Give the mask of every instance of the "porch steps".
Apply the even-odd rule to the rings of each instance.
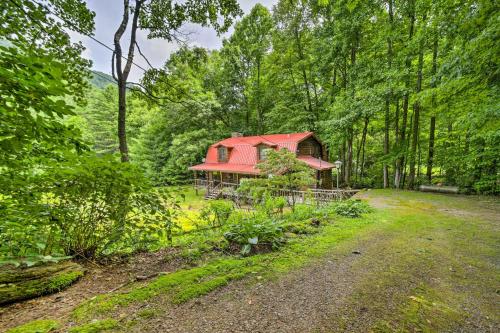
[[[209,187],[205,195],[205,199],[208,200],[214,200],[219,198],[222,193],[223,188],[220,184],[213,187]]]
[[[208,193],[205,195],[205,199],[208,200],[213,200],[218,199],[218,198],[220,194],[221,193]]]

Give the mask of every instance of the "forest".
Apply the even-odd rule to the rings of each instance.
[[[331,161],[341,159],[341,187],[415,189],[421,184],[456,185],[462,193],[499,194],[498,159],[500,155],[498,8],[493,1],[455,1],[397,0],[375,1],[282,0],[270,9],[257,4],[244,16],[236,1],[210,1],[204,6],[191,1],[172,7],[170,1],[124,1],[123,19],[114,36],[114,46],[110,47],[111,75],[91,70],[93,62],[82,57],[83,44],[72,42],[68,30],[92,37],[95,16],[81,0],[49,1],[9,0],[1,3],[3,22],[0,27],[1,97],[0,188],[4,240],[1,247],[12,256],[29,253],[52,254],[55,232],[70,235],[79,233],[78,220],[88,218],[97,223],[106,217],[121,227],[128,210],[145,212],[168,206],[162,212],[175,210],[176,202],[163,186],[189,183],[193,177],[187,167],[201,162],[209,145],[236,132],[248,135],[313,131],[325,142]],[[133,58],[145,58],[135,38],[138,29],[148,31],[148,38],[162,38],[182,45],[161,68],[141,68]],[[188,45],[179,30],[185,22],[196,23],[222,33],[234,24],[234,30],[216,51]],[[106,248],[105,238],[80,239],[77,245],[71,237],[62,246],[65,254],[92,257]],[[127,81],[132,65],[144,71],[140,82]],[[104,201],[108,206],[102,216],[92,211]],[[131,41],[121,40],[126,29],[131,29]]]
[[[500,43],[500,11],[496,0],[276,0],[270,8],[258,3],[245,13],[237,0],[122,0],[115,13],[120,20],[109,41],[96,39],[96,15],[85,0],[5,0],[0,2],[0,326],[13,332],[69,332],[193,330],[192,323],[205,333],[210,319],[193,322],[189,315],[205,316],[216,301],[191,301],[243,278],[258,287],[293,270],[302,282],[268,286],[240,299],[241,293],[220,302],[243,301],[242,311],[227,316],[223,307],[212,309],[227,331],[235,331],[234,323],[256,327],[289,319],[289,331],[308,331],[323,322],[308,323],[333,299],[348,303],[338,311],[333,307],[327,325],[315,327],[321,332],[349,325],[351,331],[486,331],[499,325],[492,288],[498,279],[498,196],[500,192]],[[192,188],[193,174],[188,168],[203,161],[209,146],[237,132],[243,135],[284,134],[311,131],[325,144],[330,162],[341,160],[341,169],[331,175],[340,179],[341,192],[356,196],[321,202],[310,195],[314,174],[292,151],[269,151],[257,166],[265,177],[243,180],[236,193],[248,201],[213,200]],[[142,51],[138,34],[178,46],[162,66],[156,68]],[[221,48],[209,49],[192,44],[182,29],[187,24],[214,30],[222,40]],[[91,39],[109,54],[109,72],[97,71],[75,34]],[[271,310],[255,315],[252,296],[275,309],[274,291],[287,312],[299,303],[302,316],[292,313],[278,319]],[[461,195],[449,196],[416,192],[421,185],[456,186]],[[302,195],[301,201],[287,195],[275,195],[277,188]],[[302,268],[319,261],[319,267],[310,274]],[[170,309],[183,319],[171,324]],[[131,69],[140,71],[140,80],[131,80]],[[29,302],[2,306],[35,297]]]
[[[346,187],[416,188],[420,184],[458,185],[464,192],[498,194],[499,127],[498,68],[498,7],[492,1],[414,1],[280,1],[271,11],[259,4],[236,23],[233,34],[224,40],[222,49],[212,51],[195,47],[183,47],[171,56],[163,68],[146,70],[142,83],[150,95],[131,92],[128,98],[127,133],[130,149],[130,162],[138,165],[158,184],[169,184],[187,181],[192,177],[186,169],[202,160],[208,145],[237,131],[247,135],[314,131],[327,144],[331,161],[343,160],[342,179]],[[67,120],[81,125],[83,136],[97,153],[119,153],[116,132],[117,86],[110,83],[104,90],[93,87],[87,92],[87,105],[76,109],[76,115]]]
[[[130,162],[137,165],[158,185],[186,182],[192,177],[186,168],[201,161],[209,144],[236,132],[248,135],[313,131],[327,144],[331,161],[338,159],[344,162],[341,171],[344,186],[357,188],[370,187],[416,188],[420,184],[458,185],[464,192],[497,194],[499,180],[497,164],[500,154],[498,80],[498,7],[491,1],[470,1],[459,4],[451,1],[414,1],[280,1],[271,11],[259,4],[236,22],[232,35],[224,40],[220,51],[183,46],[160,68],[146,69],[139,89],[128,86],[126,132],[130,154]],[[50,126],[79,128],[78,136],[67,134],[70,140],[77,138],[99,156],[119,153],[119,141],[116,131],[118,116],[118,87],[112,77],[103,73],[93,73],[93,84],[89,84],[91,63],[78,57],[60,65],[61,76],[72,75],[67,91],[57,93],[73,111],[71,115],[64,114],[66,105],[59,104],[61,112],[55,111]],[[82,47],[70,42],[60,23],[43,22],[54,31],[46,35],[23,11],[38,9],[29,7],[21,10],[7,0],[5,10],[13,10],[19,21],[3,27],[5,39],[16,38],[7,34],[22,23],[32,36],[23,35],[26,43],[54,43],[55,32],[66,39],[58,41],[67,51],[51,60],[80,54]],[[92,33],[92,16],[83,8],[69,28],[88,33]],[[3,120],[8,129],[3,136],[8,139],[14,128]],[[42,45],[48,56],[55,45]],[[3,139],[5,149],[14,149]]]

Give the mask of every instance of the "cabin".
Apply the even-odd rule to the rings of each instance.
[[[303,133],[276,134],[249,136],[243,136],[238,133],[233,133],[231,137],[215,143],[210,146],[202,164],[192,166],[188,169],[194,171],[196,185],[202,183],[216,185],[221,183],[238,185],[241,179],[259,177],[260,173],[257,164],[265,160],[267,155],[270,150],[286,149],[296,154],[298,159],[302,161],[315,171],[316,181],[313,187],[320,189],[333,189],[332,170],[336,166],[328,161],[328,153],[324,144],[311,132],[301,132]]]

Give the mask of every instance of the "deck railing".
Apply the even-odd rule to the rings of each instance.
[[[290,205],[294,203],[315,204],[322,204],[334,201],[348,199],[360,190],[340,189],[336,189],[332,190],[328,189],[321,189],[313,188],[306,190],[292,190],[280,188],[271,191],[272,195],[278,197],[284,197]],[[237,190],[240,184],[225,182],[215,182],[202,179],[196,179],[194,186],[197,188],[207,188],[206,196],[210,198],[225,198],[239,201],[240,200],[252,201],[252,200],[249,196],[241,194]]]
[[[213,181],[209,181],[205,179],[195,179],[194,182],[194,187],[197,188],[206,188],[212,186],[213,186]]]

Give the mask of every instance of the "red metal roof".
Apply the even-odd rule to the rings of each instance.
[[[226,163],[205,163],[196,165],[189,168],[190,170],[207,171],[219,171],[231,173],[250,174],[259,174],[259,170],[255,166],[251,165],[234,164]]]
[[[304,162],[310,167],[314,169],[322,171],[323,170],[327,170],[331,169],[335,167],[335,165],[326,161],[321,160],[312,156],[302,155],[297,157],[299,158],[298,159],[303,161]]]
[[[248,174],[259,174],[259,170],[255,167],[258,162],[257,146],[261,144],[265,144],[276,149],[280,149],[284,148],[292,152],[297,152],[298,143],[314,135],[313,132],[302,132],[304,133],[276,134],[241,137],[231,137],[215,143],[209,147],[204,163],[190,167],[189,170],[212,171],[217,171]],[[311,167],[318,170],[325,170],[333,168],[335,166],[325,161],[321,161],[311,156],[300,156],[299,158]],[[227,162],[223,163],[218,163],[217,149],[220,145],[229,148],[229,158]]]

